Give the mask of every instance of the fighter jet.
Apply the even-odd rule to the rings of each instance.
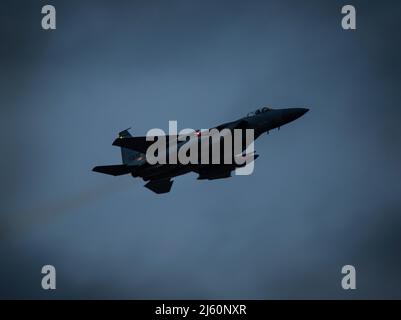
[[[134,178],[139,177],[146,181],[145,187],[158,194],[161,194],[170,192],[173,182],[172,178],[191,172],[198,173],[198,180],[209,180],[222,179],[231,177],[233,170],[245,164],[237,165],[235,160],[229,164],[205,164],[201,163],[197,164],[190,163],[186,164],[179,163],[151,164],[147,159],[147,149],[155,142],[143,137],[133,137],[127,129],[121,132],[112,144],[121,148],[122,164],[117,165],[97,166],[92,169],[95,172],[116,176],[131,174]],[[303,116],[310,109],[304,108],[275,109],[268,107],[263,107],[235,121],[224,123],[213,128],[220,131],[226,129],[232,132],[237,129],[245,130],[248,129],[253,129],[254,137],[255,140],[263,134],[289,123]],[[177,149],[181,148],[183,144],[188,143],[188,139],[182,142],[177,142]],[[202,136],[202,131],[198,130],[194,134],[200,139]],[[245,151],[248,146],[245,142],[241,151]],[[252,154],[252,160],[254,160],[260,155]],[[169,151],[169,146],[167,146],[167,154]],[[232,154],[235,157],[239,155]]]

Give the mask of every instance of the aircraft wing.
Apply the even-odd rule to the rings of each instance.
[[[114,140],[113,145],[129,149],[140,152],[146,154],[148,147],[156,141],[147,141],[145,136],[140,137],[124,137],[120,136],[120,137]],[[234,130],[235,129],[246,129],[248,126],[248,121],[241,119],[243,120],[239,120],[232,122],[222,124],[216,127],[214,127],[220,131],[224,129]],[[170,139],[177,139],[177,136],[171,136],[165,135],[167,146]]]
[[[113,145],[133,150],[142,153],[146,154],[148,147],[157,141],[157,138],[153,141],[148,141],[146,140],[146,136],[142,136],[137,137],[132,137],[122,138],[120,137],[114,140]],[[168,142],[170,137],[173,137],[170,139],[177,139],[177,136],[170,136],[166,135],[165,137],[167,146],[168,146]]]
[[[247,129],[248,127],[248,123],[246,120],[240,119],[242,120],[239,120],[227,123],[222,124],[216,127],[216,129],[218,129],[220,131],[224,129],[234,130],[235,129]]]

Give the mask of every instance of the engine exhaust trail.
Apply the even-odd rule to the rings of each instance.
[[[0,225],[0,240],[11,239],[17,239],[24,232],[29,232],[29,229],[33,228],[37,225],[43,226],[43,224],[48,222],[52,219],[56,219],[74,210],[78,209],[95,201],[99,198],[115,193],[127,188],[129,181],[125,180],[116,180],[99,186],[94,186],[91,188],[84,189],[70,196],[50,202],[41,206],[33,208],[28,208],[16,211],[10,210]]]

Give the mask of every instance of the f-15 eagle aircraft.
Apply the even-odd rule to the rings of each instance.
[[[127,130],[120,132],[118,137],[112,144],[121,148],[122,164],[118,165],[96,166],[92,171],[115,176],[130,174],[135,178],[140,176],[146,182],[145,187],[159,194],[168,193],[171,189],[173,183],[172,178],[178,176],[191,172],[198,173],[198,180],[210,180],[221,179],[231,177],[232,171],[239,167],[244,166],[244,164],[238,165],[236,160],[229,164],[199,163],[195,164],[191,163],[186,164],[178,163],[153,164],[148,162],[147,155],[147,150],[155,142],[143,137],[133,137]],[[289,123],[303,116],[310,109],[301,108],[273,109],[269,107],[263,107],[238,120],[222,124],[214,128],[220,131],[227,129],[231,132],[238,129],[245,131],[252,128],[255,140],[263,134]],[[188,140],[179,143],[176,138],[176,151],[180,149]],[[195,134],[200,139],[203,135],[201,131],[196,131]],[[248,147],[247,143],[242,143],[242,152]],[[252,160],[256,159],[258,155],[252,154]],[[167,146],[167,154],[170,147]],[[224,151],[221,147],[220,152]],[[233,154],[234,158],[238,155]]]

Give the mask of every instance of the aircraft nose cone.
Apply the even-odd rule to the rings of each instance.
[[[309,110],[309,108],[298,108],[300,109],[302,114],[301,115],[301,116],[308,112]]]
[[[291,122],[301,117],[310,110],[307,108],[290,108],[292,109],[287,109],[284,114],[284,119],[283,119],[286,123]]]
[[[294,108],[292,112],[293,114],[294,120],[299,118],[308,112],[310,110],[307,108]]]

